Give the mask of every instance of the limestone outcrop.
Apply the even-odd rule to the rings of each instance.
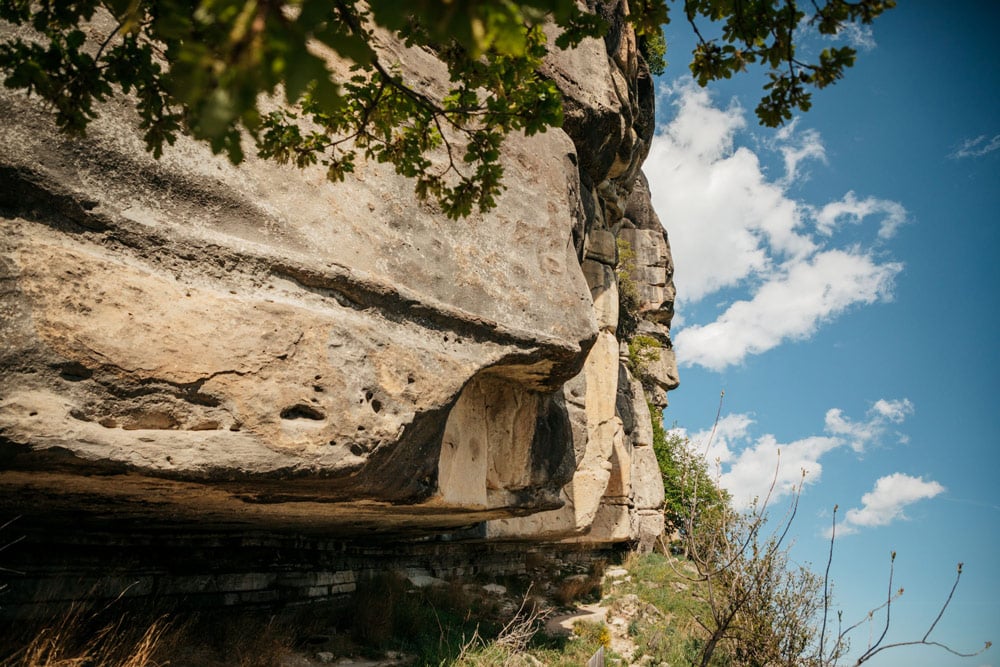
[[[5,89],[0,95],[0,332],[0,511],[25,515],[24,523],[84,519],[107,525],[155,524],[310,530],[345,536],[446,530],[477,525],[491,538],[647,543],[662,530],[663,489],[653,452],[646,392],[660,408],[677,381],[668,337],[673,295],[669,248],[639,171],[653,131],[652,84],[619,1],[601,5],[614,26],[609,36],[551,56],[544,71],[565,91],[566,128],[531,137],[513,136],[504,146],[505,191],[494,211],[455,222],[413,197],[412,184],[383,165],[364,163],[343,183],[328,183],[321,168],[298,170],[251,158],[237,168],[184,137],[158,161],[146,154],[129,105],[107,102],[83,139],[61,137],[37,101]],[[618,246],[623,238],[635,252],[641,329],[662,342],[661,362],[639,381],[627,370],[619,337]],[[442,68],[427,52],[401,51],[416,79],[434,80]]]

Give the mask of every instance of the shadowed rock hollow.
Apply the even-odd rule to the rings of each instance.
[[[625,366],[618,328],[617,241],[624,238],[634,251],[641,331],[663,343],[646,381],[650,401],[661,407],[677,381],[669,337],[673,292],[669,249],[639,170],[653,130],[653,86],[619,2],[605,4],[614,28],[608,37],[550,57],[543,71],[565,92],[566,127],[532,137],[512,136],[504,146],[505,191],[491,213],[454,222],[413,196],[412,184],[381,164],[361,163],[345,183],[329,184],[321,167],[302,171],[251,158],[237,168],[184,137],[157,162],[145,152],[136,119],[126,103],[108,103],[81,141],[62,137],[36,99],[0,90],[0,377],[0,512],[23,515],[22,525],[148,526],[315,531],[340,536],[419,534],[476,525],[479,536],[502,539],[648,544],[662,529],[663,490],[653,451],[646,392]],[[443,67],[428,52],[385,45],[413,80],[441,81]]]

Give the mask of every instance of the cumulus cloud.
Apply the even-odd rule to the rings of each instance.
[[[845,221],[858,224],[870,216],[881,214],[883,217],[879,227],[878,237],[882,239],[892,238],[900,226],[907,222],[907,213],[904,207],[897,202],[871,197],[859,200],[853,191],[849,191],[841,200],[829,203],[813,212],[817,230],[823,236],[830,236],[838,223]]]
[[[861,507],[849,509],[846,513],[843,521],[838,528],[838,535],[844,535],[857,532],[860,528],[885,526],[898,519],[906,519],[904,512],[906,507],[918,501],[935,497],[947,490],[939,483],[932,480],[925,481],[922,477],[915,477],[897,472],[878,479],[871,491],[861,497]]]
[[[745,413],[731,413],[720,418],[714,429],[705,430],[690,434],[679,428],[680,435],[688,438],[690,447],[693,452],[703,457],[711,467],[730,462],[733,457],[733,450],[749,437],[749,431],[754,421],[750,415]]]
[[[746,126],[745,111],[734,102],[724,109],[714,107],[708,92],[689,81],[670,88],[676,113],[674,119],[655,136],[643,168],[650,181],[653,204],[670,229],[673,254],[678,277],[679,299],[694,302],[718,290],[738,284],[751,276],[766,272],[771,266],[770,245],[779,253],[800,254],[811,252],[811,240],[795,232],[803,224],[801,210],[787,198],[779,185],[768,181],[756,154],[744,147],[735,148],[735,134]]]
[[[987,135],[982,135],[964,141],[948,156],[953,159],[959,159],[973,157],[980,157],[986,155],[995,151],[1000,150],[1000,134],[992,136],[992,138]]]
[[[886,432],[889,424],[899,424],[908,416],[912,415],[914,410],[912,403],[907,399],[888,401],[884,399],[879,399],[868,412],[868,419],[864,421],[854,421],[843,415],[843,411],[838,408],[833,408],[827,411],[825,418],[825,426],[827,432],[846,439],[854,451],[859,452],[864,451],[867,445],[882,438]]]
[[[845,43],[862,52],[870,52],[878,46],[871,26],[858,23],[849,22],[841,25],[839,30],[835,34],[827,35],[821,34],[815,24],[810,22],[810,17],[804,17],[800,22],[796,30],[795,40],[800,46],[804,46],[810,51],[821,45],[814,42],[817,38],[823,41]]]
[[[914,412],[914,407],[910,400],[904,398],[900,400],[890,400],[880,399],[874,403],[870,412],[875,414],[884,419],[893,423],[899,424]]]
[[[785,174],[780,183],[786,186],[795,181],[799,176],[799,164],[808,159],[814,159],[826,164],[826,151],[819,132],[811,129],[797,132],[799,118],[795,118],[792,122],[782,128],[776,133],[774,141],[770,145],[773,149],[778,151],[782,156],[785,168]]]
[[[714,104],[710,94],[687,78],[663,90],[675,109],[675,118],[658,130],[643,168],[650,182],[653,204],[670,232],[677,279],[677,303],[685,324],[675,338],[678,359],[683,365],[699,364],[716,371],[743,361],[747,355],[762,353],[786,341],[809,337],[824,323],[856,304],[868,304],[891,298],[893,279],[903,265],[879,259],[873,251],[858,247],[834,247],[832,235],[843,222],[862,223],[873,217],[880,220],[879,236],[888,239],[907,218],[901,204],[872,197],[860,199],[851,191],[839,201],[817,206],[789,197],[788,188],[803,178],[803,164],[809,160],[826,161],[820,134],[793,123],[777,132],[765,147],[781,156],[785,174],[779,178],[770,178],[756,153],[736,142],[738,133],[747,127],[745,110],[733,101],[725,109]],[[713,323],[690,322],[683,308],[731,287],[742,292]]]
[[[771,434],[765,434],[754,442],[752,446],[743,449],[719,479],[721,486],[729,491],[737,508],[748,508],[756,498],[761,502],[766,498],[773,502],[793,493],[800,483],[807,485],[816,483],[821,479],[823,467],[819,459],[827,453],[841,446],[842,442],[837,437],[815,436],[782,444]]]
[[[712,370],[721,371],[728,366],[741,363],[747,355],[765,352],[788,340],[808,338],[824,322],[840,314],[854,304],[868,304],[890,297],[894,277],[903,267],[897,263],[879,264],[871,255],[855,250],[827,250],[804,261],[791,263],[786,270],[777,273],[757,290],[752,299],[734,302],[715,321],[705,325],[693,325],[683,328],[675,337],[675,346],[685,362],[698,364]]]
[[[729,492],[737,509],[748,509],[756,499],[761,500],[767,497],[773,502],[793,493],[801,482],[804,487],[821,481],[823,471],[822,458],[832,451],[849,448],[859,453],[866,446],[879,442],[887,433],[889,424],[898,424],[914,413],[912,403],[906,398],[890,400],[881,399],[872,404],[865,420],[854,420],[844,415],[843,410],[834,407],[826,412],[825,435],[814,435],[782,444],[772,433],[755,437],[752,433],[754,421],[751,415],[744,413],[728,414],[721,418],[714,429],[705,429],[690,434],[680,429],[679,434],[688,438],[688,446],[695,455],[703,456],[710,471],[716,474],[720,486]]]
[[[845,23],[832,39],[842,39],[857,50],[869,52],[875,49],[877,45],[873,33],[871,26],[855,23]]]

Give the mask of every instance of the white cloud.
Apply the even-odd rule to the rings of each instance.
[[[773,435],[766,434],[755,441],[752,446],[742,450],[725,472],[720,477],[720,485],[729,491],[737,508],[748,508],[756,498],[763,502],[774,482],[774,490],[770,492],[770,503],[794,492],[800,482],[812,485],[821,479],[822,471],[821,456],[843,445],[839,438],[815,436],[785,444],[779,443]]]
[[[856,532],[859,528],[885,526],[898,519],[905,519],[904,509],[909,505],[921,500],[935,497],[947,489],[934,480],[924,481],[923,477],[915,477],[901,473],[894,473],[877,479],[873,490],[861,496],[862,507],[849,509],[845,515],[844,520],[838,529],[838,534],[844,535]]]
[[[853,191],[849,191],[840,201],[832,202],[827,204],[813,214],[818,232],[825,236],[830,236],[838,223],[845,220],[857,224],[862,222],[871,215],[880,214],[884,215],[879,228],[878,236],[882,239],[888,239],[893,237],[900,226],[908,221],[907,213],[904,207],[897,202],[872,197],[868,197],[859,201]]]
[[[986,135],[982,135],[964,141],[948,156],[953,159],[958,159],[970,157],[980,157],[986,155],[995,151],[1000,150],[1000,133],[991,138]]]
[[[841,436],[848,439],[851,447],[857,452],[862,452],[868,444],[881,438],[885,433],[889,423],[899,424],[908,416],[912,415],[914,410],[912,403],[907,399],[888,401],[884,399],[879,399],[868,412],[868,420],[860,422],[856,422],[844,416],[842,410],[834,407],[826,412],[825,423],[827,432],[837,436]]]
[[[710,162],[721,159],[726,154],[732,151],[735,133],[746,126],[743,110],[735,100],[724,110],[712,105],[709,94],[706,90],[696,87],[692,80],[688,79],[675,84],[673,88],[663,89],[666,94],[679,94],[674,103],[677,113],[673,121],[665,128],[663,134],[670,138],[674,144],[686,154],[694,155]]]
[[[831,250],[820,253],[805,261],[792,262],[784,272],[777,274],[756,290],[753,299],[735,302],[711,324],[685,326],[675,337],[675,347],[682,362],[688,364],[696,363],[712,370],[720,371],[728,366],[741,363],[747,355],[765,352],[786,341],[806,338],[814,333],[820,324],[843,312],[852,305],[872,303],[890,298],[893,279],[903,267],[898,263],[879,264],[871,255],[855,250]]]
[[[679,299],[694,302],[720,289],[735,285],[754,275],[765,273],[773,263],[767,245],[781,253],[802,254],[813,250],[812,241],[794,231],[803,224],[801,210],[787,198],[779,185],[768,181],[755,154],[744,147],[734,148],[735,134],[745,127],[744,109],[734,104],[723,110],[713,106],[708,92],[689,81],[668,90],[675,96],[676,117],[655,136],[643,168],[650,180],[654,206],[670,231],[673,256],[677,268]]]
[[[831,36],[832,39],[843,39],[851,46],[860,51],[864,51],[868,52],[874,50],[877,46],[871,26],[855,23],[844,23],[836,35]]]
[[[874,403],[871,411],[880,416],[894,423],[900,423],[914,413],[914,405],[906,398],[899,400],[894,400],[888,401],[884,399],[880,399]]]
[[[809,42],[818,38],[824,41],[845,42],[859,51],[868,52],[874,50],[877,46],[871,26],[852,22],[843,23],[835,34],[829,35],[822,35],[815,24],[810,22],[810,17],[804,17],[796,28],[795,41],[801,46],[817,46]]]
[[[717,463],[722,464],[730,462],[733,457],[733,449],[748,437],[749,431],[754,421],[749,414],[741,413],[731,413],[720,418],[714,430],[708,429],[690,435],[682,431],[682,435],[688,437],[691,450],[699,456],[703,456],[706,461],[713,469]]]
[[[893,279],[903,265],[881,260],[863,247],[832,247],[834,229],[844,220],[861,224],[871,217],[881,216],[880,238],[889,238],[906,219],[906,210],[896,202],[870,197],[860,200],[850,191],[839,201],[819,207],[789,197],[788,188],[803,178],[802,164],[807,160],[826,160],[820,134],[791,124],[778,132],[764,145],[781,156],[785,172],[783,178],[769,179],[756,153],[736,143],[737,134],[746,128],[745,111],[733,101],[724,110],[714,105],[708,92],[687,79],[663,90],[677,111],[674,119],[658,130],[643,168],[650,182],[654,207],[670,233],[676,276],[678,310],[683,319],[675,320],[678,360],[684,365],[699,364],[716,371],[743,361],[747,355],[765,352],[784,342],[811,336],[821,324],[845,312],[850,306],[890,299]],[[691,322],[684,308],[729,287],[744,292],[712,323]]]
[[[796,133],[799,118],[795,118],[792,122],[780,129],[775,135],[775,139],[770,146],[782,155],[785,168],[785,175],[779,183],[786,186],[794,182],[799,176],[799,164],[808,159],[816,159],[826,164],[826,152],[820,135],[817,131],[810,129]]]
[[[836,407],[826,413],[825,435],[814,435],[783,444],[771,433],[754,438],[751,432],[754,421],[750,415],[743,413],[727,414],[720,419],[714,430],[706,429],[691,434],[679,429],[681,435],[688,437],[688,445],[692,452],[703,457],[710,472],[717,473],[720,486],[729,492],[737,509],[748,509],[756,498],[763,501],[774,483],[769,500],[773,502],[793,493],[800,482],[805,486],[820,482],[823,471],[822,458],[831,451],[849,448],[859,453],[865,445],[877,443],[886,433],[888,423],[898,424],[914,412],[912,403],[906,398],[895,400],[880,399],[869,408],[867,421],[853,421]]]
[[[872,439],[877,433],[872,424],[868,423],[856,423],[843,416],[842,410],[838,408],[831,408],[825,415],[826,430],[831,433],[849,438],[853,449],[857,451],[863,451],[865,444]]]

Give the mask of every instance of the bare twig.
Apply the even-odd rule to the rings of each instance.
[[[959,583],[963,570],[963,563],[958,563],[956,577],[947,597],[941,607],[937,615],[921,639],[917,640],[889,643],[883,646],[879,646],[886,633],[884,633],[877,643],[857,659],[855,667],[862,664],[882,651],[905,646],[917,646],[921,645],[938,647],[958,657],[973,657],[981,654],[990,648],[993,643],[986,641],[984,647],[974,652],[961,652],[942,642],[927,640],[943,616],[953,597]],[[888,608],[886,624],[888,628]]]
[[[825,654],[825,638],[830,602],[829,590],[830,578],[830,573],[833,557],[836,532],[836,517],[839,506],[835,504],[833,511],[830,542],[830,547],[824,577],[823,610],[823,615],[819,643],[819,653],[821,660]]]
[[[892,550],[890,560],[890,569],[888,581],[888,594],[884,606],[886,610],[886,615],[885,624],[878,640],[871,644],[864,654],[858,659],[858,665],[868,660],[872,656],[878,652],[878,648],[881,644],[885,637],[891,624],[891,607],[892,601],[902,595],[902,589],[900,589],[899,594],[894,596],[893,589],[894,565],[896,556],[896,552]]]

